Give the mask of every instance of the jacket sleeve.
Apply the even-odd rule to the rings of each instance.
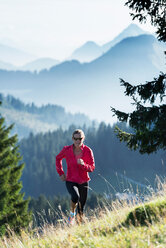
[[[89,150],[87,151],[88,155],[87,153],[87,159],[88,160],[84,161],[84,165],[80,165],[82,169],[86,171],[87,172],[93,172],[95,168],[94,156],[92,151],[89,147]]]
[[[65,154],[66,148],[64,147],[61,151],[56,157],[56,168],[57,172],[59,175],[60,177],[63,173],[64,174],[62,163],[62,159],[65,158]]]

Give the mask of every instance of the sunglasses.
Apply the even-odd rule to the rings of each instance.
[[[83,138],[84,137],[78,138],[73,137],[73,138],[75,141],[80,140],[80,142]]]

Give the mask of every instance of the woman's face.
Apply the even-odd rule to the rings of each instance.
[[[76,147],[81,147],[82,143],[83,145],[84,138],[80,133],[76,133],[76,135],[75,133],[72,139],[75,146]]]

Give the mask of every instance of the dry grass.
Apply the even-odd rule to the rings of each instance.
[[[40,230],[31,230],[28,232],[22,231],[20,237],[10,231],[9,237],[5,237],[0,240],[0,247],[3,248],[65,248],[88,247],[92,248],[94,247],[105,248],[114,247],[119,248],[132,247],[130,248],[139,247],[147,247],[151,248],[156,247],[166,247],[166,215],[164,210],[162,216],[159,211],[156,212],[157,219],[152,220],[150,224],[147,220],[146,225],[141,225],[138,221],[136,226],[128,224],[126,224],[127,217],[130,213],[134,212],[136,208],[150,206],[160,205],[160,203],[166,201],[166,183],[159,182],[158,191],[150,194],[144,203],[136,201],[126,202],[114,201],[110,207],[106,207],[95,212],[90,219],[86,218],[84,224],[72,226],[67,226],[64,221],[60,222],[56,227],[52,225],[46,225]]]

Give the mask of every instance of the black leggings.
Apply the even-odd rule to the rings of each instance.
[[[77,203],[78,203],[77,207],[78,213],[83,213],[83,210],[87,199],[88,187],[88,182],[82,183],[84,184],[73,183],[75,182],[66,181],[66,186],[68,191],[71,196],[71,198],[72,202]]]

